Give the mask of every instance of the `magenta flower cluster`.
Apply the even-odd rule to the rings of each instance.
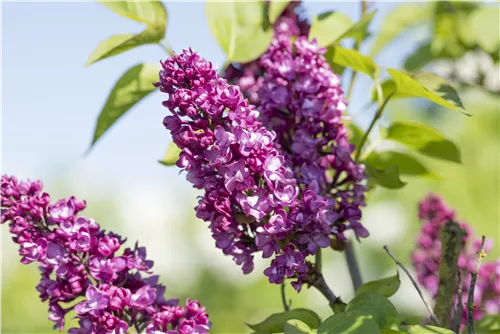
[[[417,246],[412,255],[413,266],[416,272],[419,283],[427,289],[433,297],[436,297],[439,283],[439,269],[441,245],[439,234],[441,226],[451,220],[457,222],[455,211],[451,208],[437,195],[429,194],[419,204],[419,217],[423,223],[420,235],[417,240]],[[487,314],[500,314],[500,259],[493,261],[485,261],[478,272],[478,276],[474,292],[474,317],[477,321]],[[466,303],[470,287],[471,275],[475,268],[477,259],[477,253],[481,246],[481,238],[475,238],[471,229],[466,222],[458,222],[465,233],[458,264],[462,279],[462,294],[461,299],[462,303]],[[486,254],[493,246],[492,241],[487,239],[485,246]],[[465,306],[462,321],[462,326],[466,325],[466,313]]]
[[[223,77],[228,80],[228,82],[239,86],[243,94],[252,104],[257,105],[260,103],[259,90],[263,82],[263,76],[265,71],[260,62],[261,57],[248,63],[232,63],[225,69]],[[274,38],[283,37],[290,38],[308,35],[310,26],[306,18],[302,16],[303,9],[301,5],[301,1],[291,1],[273,24]]]
[[[35,262],[40,265],[41,277],[40,282],[36,288],[42,301],[49,301],[49,319],[56,323],[54,327],[63,330],[66,315],[74,309],[79,319],[80,328],[70,328],[67,333],[78,334],[116,334],[125,333],[133,327],[138,331],[145,329],[147,334],[174,333],[208,333],[210,326],[207,314],[197,301],[186,300],[186,306],[180,306],[177,299],[164,300],[165,287],[158,283],[158,276],[150,275],[153,262],[146,259],[146,251],[145,247],[123,248],[124,240],[119,235],[102,230],[94,220],[80,215],[81,211],[85,209],[86,203],[73,197],[52,203],[49,195],[42,192],[42,183],[38,181],[18,181],[15,177],[3,175],[1,179],[1,223],[9,223],[10,231],[13,235],[13,241],[19,245],[19,252],[23,264]],[[79,303],[70,304],[83,295],[86,299]]]
[[[288,153],[282,151],[275,132],[264,128],[258,120],[259,112],[244,99],[239,87],[230,85],[216,74],[212,64],[190,49],[163,62],[158,87],[169,96],[164,104],[173,114],[164,118],[164,125],[171,132],[174,143],[182,150],[176,165],[187,172],[187,178],[195,188],[204,189],[204,195],[196,209],[198,217],[210,223],[210,228],[217,247],[232,257],[245,273],[252,272],[254,265],[254,253],[261,252],[264,258],[274,257],[269,268],[264,271],[270,282],[280,284],[287,278],[296,278],[292,284],[296,290],[300,290],[302,284],[308,281],[308,267],[305,257],[317,253],[318,249],[330,246],[332,239],[346,240],[342,232],[348,229],[354,229],[358,236],[367,236],[366,232],[359,222],[361,214],[357,206],[361,201],[359,192],[355,205],[349,191],[337,192],[335,197],[321,196],[328,191],[305,187],[305,176],[298,181],[294,163],[287,159]],[[309,173],[324,173],[328,167],[344,166],[341,150],[352,152],[351,146],[333,142],[329,147],[325,142],[329,165]],[[301,38],[295,43],[299,47],[316,50],[316,44]],[[325,90],[320,98],[329,103],[326,95],[335,92]],[[330,82],[313,83],[318,90]],[[347,188],[351,182],[349,176],[342,181]],[[294,68],[305,57],[290,65]],[[362,167],[357,166],[361,180]],[[346,170],[339,170],[339,174],[346,175]],[[312,94],[321,92],[310,90]],[[335,138],[345,138],[337,134]]]

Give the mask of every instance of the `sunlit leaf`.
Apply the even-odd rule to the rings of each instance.
[[[419,176],[427,176],[435,178],[439,178],[437,175],[429,171],[417,158],[406,153],[390,150],[378,152],[372,151],[364,161],[370,165],[378,169],[385,169],[397,166],[400,174],[402,175]]]
[[[339,12],[333,11],[322,13],[314,17],[311,26],[309,33],[309,40],[316,38],[320,46],[327,46],[338,40],[339,38],[351,28],[353,24],[351,19],[347,16]]]
[[[500,27],[499,23],[500,13],[500,8],[497,6],[482,6],[471,13],[468,23],[471,30],[474,34],[476,40],[480,47],[486,51],[492,53],[499,50],[500,46]]]
[[[397,88],[397,92],[417,97],[423,98],[448,108],[460,111],[465,114],[469,115],[465,109],[455,89],[443,78],[435,74],[423,72],[411,76],[395,69],[387,69],[387,71],[395,82]]]
[[[431,13],[428,5],[408,4],[400,4],[384,17],[380,30],[376,35],[377,36],[373,44],[370,54],[373,57],[397,36],[407,28],[424,20],[431,18]]]
[[[310,310],[306,309],[295,309],[284,312],[273,314],[260,323],[251,325],[247,324],[251,329],[257,332],[262,333],[278,333],[283,331],[283,327],[285,323],[289,320],[295,319],[301,321],[311,328],[318,328],[321,322],[321,320],[318,315],[314,312]]]
[[[366,313],[372,315],[374,319],[378,324],[380,328],[390,328],[399,324],[398,316],[399,316],[397,311],[393,304],[385,297],[381,293],[373,292],[364,292],[356,295],[347,305],[346,312],[352,311],[353,310]]]
[[[384,98],[386,98],[389,94],[393,94],[391,98],[392,100],[400,98],[408,98],[413,97],[410,95],[401,93],[397,93],[396,90],[397,89],[396,84],[393,79],[387,79],[381,83],[382,93]],[[376,88],[375,86],[372,90],[372,101],[377,101],[378,99],[378,93]]]
[[[291,1],[269,1],[268,16],[269,20],[271,24],[274,24],[275,22],[283,12],[290,2]]]
[[[181,152],[181,150],[174,142],[170,143],[164,156],[161,160],[159,160],[160,163],[166,166],[170,166],[175,165],[178,159]]]
[[[249,62],[259,57],[268,47],[272,39],[273,31],[265,18],[266,11],[265,2],[261,1],[243,2],[216,2],[210,1],[206,3],[206,16],[211,33],[227,56],[228,61],[244,63]]]
[[[369,177],[369,181],[376,184],[389,189],[399,189],[405,186],[406,184],[405,182],[401,181],[399,171],[397,165],[386,169],[378,169],[369,165],[367,162],[365,165],[366,169],[366,173],[367,173]]]
[[[404,326],[400,326],[396,329],[404,333],[411,334],[457,334],[449,329],[433,326],[409,325],[402,325]]]
[[[368,31],[368,27],[376,14],[376,9],[374,11],[366,15],[359,21],[355,23],[344,33],[340,37],[335,40],[338,41],[344,38],[352,38],[359,42],[363,41],[369,35]]]
[[[145,30],[138,34],[120,34],[114,35],[102,41],[89,57],[85,65],[86,66],[109,57],[122,53],[138,46],[153,43],[157,43],[164,38],[167,21],[167,12],[162,2],[156,1],[127,2],[123,1],[107,2],[101,1],[102,4],[119,14],[130,19],[140,22],[145,23],[147,26]]]
[[[358,126],[352,122],[348,122],[346,125],[348,130],[348,136],[349,142],[357,147],[359,146],[362,140],[364,133],[359,126]]]
[[[379,333],[380,329],[372,315],[356,310],[335,314],[324,321],[318,329],[318,334],[337,334],[341,333],[346,334],[356,334]]]
[[[431,157],[461,163],[461,156],[460,151],[456,144],[444,136],[438,131],[426,125],[414,122],[393,122],[387,131],[387,139],[400,143],[420,153]]]
[[[124,73],[120,79],[116,83],[112,89],[103,108],[102,109],[98,118],[91,146],[95,144],[100,137],[121,117],[131,108],[145,97],[156,89],[153,85],[154,82],[158,81],[159,65],[155,64],[139,64],[134,66]]]
[[[296,319],[293,319],[291,320],[286,321],[283,327],[284,334],[308,334],[313,333],[308,325],[301,321]]]
[[[372,59],[364,55],[353,49],[346,49],[340,46],[336,45],[337,46],[331,46],[332,50],[331,56],[332,56],[331,61],[335,64],[345,67],[349,67],[356,71],[365,73],[374,79],[376,77],[379,69]]]
[[[397,274],[393,276],[365,283],[356,291],[356,296],[365,292],[377,292],[381,294],[385,297],[390,297],[396,293],[399,288],[401,283],[399,275],[398,271]]]

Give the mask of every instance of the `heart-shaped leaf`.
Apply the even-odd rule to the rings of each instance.
[[[356,334],[379,333],[380,329],[373,316],[368,313],[361,312],[356,310],[335,314],[324,321],[318,329],[318,334],[337,334],[341,333],[346,334]]]
[[[227,60],[242,63],[253,61],[266,51],[272,39],[273,32],[266,18],[266,4],[262,1],[240,2],[217,2],[209,1],[206,5],[206,15],[210,31],[220,46],[227,56]]]
[[[124,73],[112,89],[103,108],[102,109],[98,118],[91,146],[95,144],[100,137],[121,117],[131,108],[149,94],[156,90],[152,83],[158,81],[159,65],[155,64],[139,64],[134,66]]]
[[[395,82],[397,88],[397,92],[409,95],[415,97],[424,98],[435,103],[451,109],[460,111],[466,115],[470,115],[465,109],[455,89],[443,78],[435,74],[423,72],[415,74],[411,76],[395,69],[387,69],[387,71]]]
[[[293,320],[287,320],[283,327],[284,334],[308,334],[312,333],[312,331],[308,325],[301,321],[296,319],[291,319]]]
[[[261,322],[253,325],[247,324],[251,329],[257,332],[262,333],[279,333],[283,331],[283,327],[288,320],[296,319],[301,321],[311,328],[318,328],[321,323],[321,320],[318,315],[314,312],[308,309],[295,309],[284,312],[273,314]]]
[[[433,178],[439,178],[436,174],[431,172],[415,157],[406,153],[390,150],[378,152],[372,151],[364,161],[368,164],[378,169],[386,169],[397,165],[400,175],[420,176],[427,176]]]
[[[461,156],[460,151],[456,144],[442,135],[440,132],[423,124],[412,122],[393,122],[387,131],[387,139],[398,142],[427,156],[459,163],[461,162]]]
[[[386,169],[378,169],[368,164],[365,164],[366,172],[369,177],[369,182],[376,184],[389,189],[399,189],[405,186],[406,184],[405,182],[401,181],[398,167],[394,166]]]
[[[308,36],[309,40],[316,38],[319,46],[327,46],[338,40],[342,36],[351,28],[353,24],[351,19],[347,16],[339,12],[333,11],[329,11],[320,14],[314,17]]]
[[[340,46],[336,45],[337,46],[331,46],[331,59],[331,63],[345,67],[350,67],[355,71],[362,72],[368,75],[374,79],[377,75],[379,70],[378,65],[374,63],[372,59],[364,55],[353,49],[346,49]]]
[[[371,314],[376,322],[377,322],[380,328],[390,328],[399,324],[398,316],[399,316],[397,311],[393,304],[385,297],[380,293],[371,291],[373,292],[364,292],[356,295],[347,305],[346,312],[354,310],[359,312],[363,312],[367,314]]]
[[[400,282],[399,272],[393,276],[365,283],[356,291],[356,296],[365,292],[377,292],[386,297],[390,297],[395,294],[398,290],[400,286],[401,280]]]

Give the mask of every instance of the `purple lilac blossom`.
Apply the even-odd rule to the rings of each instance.
[[[263,258],[275,256],[265,273],[273,283],[281,282],[284,277],[298,279],[292,284],[298,291],[307,280],[306,257],[315,254],[319,248],[329,247],[333,239],[345,239],[343,232],[348,229],[353,229],[358,237],[364,237],[368,234],[359,222],[361,215],[359,208],[364,188],[357,184],[353,190],[335,191],[336,199],[324,197],[322,193],[300,188],[293,170],[294,165],[278,150],[275,140],[278,134],[263,127],[258,120],[259,112],[244,99],[239,87],[230,85],[217,75],[210,62],[189,48],[161,63],[160,80],[156,85],[169,97],[163,104],[172,113],[164,118],[164,126],[170,131],[174,143],[182,150],[176,165],[187,172],[186,178],[197,188],[205,191],[196,208],[197,216],[208,223],[217,247],[241,266],[245,274],[253,270],[254,253],[262,251]],[[339,173],[347,174],[342,182],[347,186],[364,175],[362,169],[337,151],[352,153],[351,147],[346,144],[332,143],[329,163],[339,167]],[[283,267],[283,256],[294,261],[295,265]],[[299,44],[309,48],[307,42],[299,38]],[[344,139],[346,134],[338,134],[338,138]]]
[[[54,328],[63,332],[65,317],[73,308],[79,319],[79,328],[70,328],[67,333],[76,334],[123,334],[133,328],[145,328],[147,334],[175,333],[184,334],[199,334],[208,333],[211,325],[204,307],[200,307],[199,303],[188,299],[185,306],[179,306],[177,300],[164,300],[163,295],[166,287],[158,283],[158,276],[144,276],[151,273],[152,261],[146,260],[146,251],[144,247],[127,248],[123,250],[122,246],[125,241],[119,235],[102,230],[96,222],[79,214],[86,206],[85,201],[80,201],[73,197],[51,204],[49,194],[42,192],[42,183],[38,181],[19,181],[13,176],[4,175],[1,179],[1,223],[8,223],[15,243],[19,244],[19,251],[23,265],[36,261],[40,266],[41,279],[36,289],[40,294],[40,300],[49,302],[49,319],[55,323]],[[71,306],[67,305],[83,295],[86,300]],[[176,313],[168,317],[162,317],[172,309],[176,308]],[[118,254],[122,247],[122,255]]]
[[[243,94],[252,104],[257,105],[260,103],[259,90],[263,82],[263,75],[265,70],[260,63],[260,58],[248,63],[231,63],[225,70],[223,76],[228,82],[239,86]],[[289,38],[303,36],[308,36],[310,25],[306,18],[303,17],[303,8],[300,1],[290,1],[282,13],[273,24],[274,34],[275,39],[281,36]]]
[[[434,194],[428,194],[419,204],[419,217],[423,224],[420,235],[417,240],[416,248],[412,255],[413,266],[417,274],[418,282],[435,298],[437,294],[439,282],[438,273],[439,269],[441,245],[439,233],[441,227],[450,220],[458,222],[465,232],[458,264],[462,279],[462,294],[461,298],[462,304],[467,302],[470,287],[471,275],[475,268],[477,259],[477,253],[481,246],[481,238],[474,238],[471,227],[467,223],[457,221],[455,211],[451,208],[438,196]],[[500,259],[483,263],[479,271],[474,292],[474,319],[479,320],[488,314],[498,314],[500,310]],[[487,254],[494,244],[487,238],[484,249]],[[466,326],[466,309],[464,306],[462,318],[462,327]]]

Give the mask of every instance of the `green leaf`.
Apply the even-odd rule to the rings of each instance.
[[[380,329],[372,315],[355,310],[347,312],[335,314],[324,321],[318,329],[318,334],[337,334],[341,333],[346,334],[356,334],[379,333]]]
[[[321,323],[321,320],[318,315],[314,312],[310,310],[306,309],[295,309],[284,312],[273,314],[260,323],[252,325],[246,324],[253,330],[260,333],[278,333],[283,331],[283,327],[285,323],[289,320],[293,319],[300,320],[311,328],[318,328]]]
[[[382,93],[385,99],[389,94],[393,93],[392,97],[391,98],[392,100],[400,98],[408,98],[413,97],[410,95],[401,93],[397,93],[396,90],[397,89],[396,84],[393,79],[387,79],[387,80],[381,83]],[[372,101],[377,101],[378,99],[378,95],[376,87],[374,87],[372,91]]]
[[[352,38],[359,42],[363,41],[369,35],[368,31],[368,27],[371,22],[376,14],[376,10],[366,15],[359,21],[354,24],[344,33],[340,37],[335,40],[340,41],[341,39],[348,38]]]
[[[500,315],[495,315],[489,314],[491,315],[486,315],[480,320],[474,322],[474,328],[477,334],[478,333],[490,333],[494,331],[500,331]]]
[[[390,328],[399,324],[398,316],[399,316],[397,311],[393,304],[385,297],[381,294],[376,292],[365,292],[356,295],[347,305],[346,312],[354,310],[372,315],[375,320],[378,324],[380,328]]]
[[[417,97],[424,98],[435,103],[451,109],[457,110],[467,115],[470,115],[466,111],[456,91],[450,86],[446,80],[439,76],[431,73],[422,72],[411,76],[395,69],[387,69],[387,71],[395,82],[397,88],[397,92]]]
[[[426,43],[421,46],[405,60],[404,67],[405,71],[414,72],[420,69],[432,61],[434,58],[431,52],[431,47],[429,43]]]
[[[161,160],[157,161],[166,166],[170,166],[175,165],[178,159],[181,152],[181,150],[174,142],[170,143],[164,156]]]
[[[449,329],[433,326],[410,325],[409,325],[398,326],[398,330],[404,333],[411,334],[457,334]]]
[[[364,135],[364,133],[360,127],[355,124],[351,121],[346,124],[348,131],[348,138],[349,142],[357,147],[359,146],[361,142]]]
[[[332,50],[332,59],[331,61],[335,64],[345,67],[349,67],[356,71],[365,73],[374,79],[377,75],[378,71],[378,65],[373,62],[372,59],[364,55],[353,49],[346,49],[340,46],[331,46]]]
[[[273,32],[266,18],[266,13],[265,2],[261,1],[243,2],[217,2],[209,1],[206,5],[206,15],[210,31],[222,49],[226,54],[229,61],[244,63],[254,60],[266,51],[272,39]]]
[[[431,172],[419,161],[414,157],[406,153],[396,151],[388,150],[379,152],[372,151],[369,155],[364,161],[371,166],[380,169],[386,169],[397,165],[400,175],[420,176],[428,176],[436,178],[440,178],[437,175]]]
[[[399,331],[398,330],[390,329],[389,329],[381,329],[380,332],[380,334],[395,334],[404,333]]]
[[[295,319],[291,319],[286,321],[283,327],[284,334],[308,334],[312,333],[312,332],[309,326],[303,322],[299,320]]]
[[[277,19],[278,19],[290,2],[291,1],[269,1],[268,17],[271,24],[274,24]]]
[[[387,132],[387,139],[398,142],[410,148],[430,157],[461,163],[461,156],[460,151],[456,144],[444,137],[441,133],[434,129],[423,124],[412,122],[393,122],[390,126]]]
[[[399,189],[405,186],[407,184],[401,180],[399,174],[398,166],[394,166],[386,169],[378,169],[369,165],[370,164],[365,164],[366,172],[369,177],[370,182],[381,186],[390,189]]]
[[[468,21],[470,29],[473,31],[476,40],[479,46],[487,52],[492,53],[499,50],[500,46],[500,29],[499,25],[500,9],[498,6],[483,6],[472,12]]]
[[[144,23],[148,25],[162,24],[166,26],[167,16],[167,12],[163,4],[159,1],[138,1],[134,2],[118,1],[98,1],[103,5],[120,15],[138,22]]]
[[[164,37],[167,21],[167,12],[162,2],[156,1],[127,2],[123,1],[107,2],[101,1],[102,4],[119,14],[130,19],[147,24],[146,29],[138,34],[122,34],[114,35],[101,42],[89,57],[85,65],[86,67],[93,63],[124,52],[141,45],[157,43]]]
[[[132,107],[149,94],[156,90],[152,83],[158,81],[159,65],[155,64],[139,64],[134,66],[124,73],[112,89],[103,108],[102,109],[98,118],[91,146],[95,144],[100,137],[122,116]]]
[[[427,5],[407,4],[401,4],[393,9],[390,13],[387,14],[382,22],[382,25],[373,44],[370,54],[373,57],[397,36],[407,28],[426,19],[431,19],[431,13]]]
[[[401,280],[400,282],[399,272],[393,276],[374,281],[368,282],[364,284],[356,291],[356,296],[365,292],[377,292],[386,297],[390,297],[395,294],[398,290],[400,286]]]
[[[346,304],[339,298],[338,298],[333,305],[333,307],[332,308],[334,313],[341,313],[345,311],[347,304]]]
[[[315,16],[311,25],[308,38],[310,40],[316,38],[319,46],[327,46],[338,40],[339,38],[351,28],[353,24],[351,19],[347,16],[339,12],[333,11],[328,11]]]

